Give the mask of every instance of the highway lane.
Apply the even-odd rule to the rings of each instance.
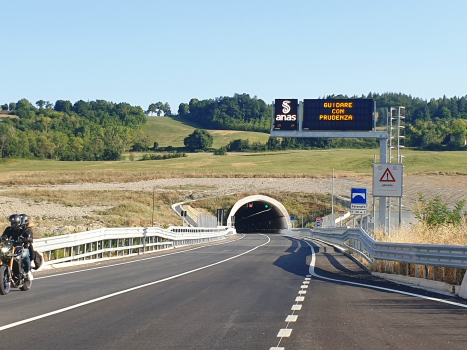
[[[280,346],[286,349],[465,349],[467,345],[467,309],[439,302],[382,290],[378,290],[312,277],[299,318],[307,322],[297,322],[293,326],[293,337],[281,339]],[[331,279],[391,289],[452,302],[466,304],[465,300],[429,292],[419,289],[396,284],[373,277],[344,255],[328,245],[316,241],[311,244],[314,249],[316,259],[314,271],[317,275]],[[306,249],[309,245],[302,241],[299,243]]]
[[[30,292],[12,291],[9,295],[0,297],[0,327],[16,322],[132,288],[133,290],[43,318],[0,331],[2,348],[16,346],[19,338],[24,344],[34,344],[34,349],[126,349],[134,347],[145,349],[269,349],[275,347],[289,349],[417,349],[460,348],[465,341],[466,309],[408,296],[314,278],[306,282],[305,276],[310,273],[311,249],[306,242],[290,237],[254,234],[235,241],[144,260],[138,260],[94,270],[36,279]],[[324,276],[394,288],[402,287],[373,278],[352,261],[325,244],[315,243],[315,272]],[[285,322],[289,315],[298,316],[295,322]],[[281,330],[286,334],[291,330],[289,337],[277,337]],[[302,305],[300,310],[291,310],[293,305]],[[416,289],[403,287],[407,290],[421,292]],[[309,288],[302,288],[304,281]]]
[[[16,292],[0,298],[0,325],[41,314],[120,290],[175,275],[221,261],[245,252],[261,245],[261,247],[237,258],[161,283],[152,285],[94,303],[1,331],[2,346],[14,346],[19,338],[26,343],[33,344],[35,349],[60,349],[65,345],[69,349],[126,349],[133,346],[144,348],[172,348],[183,349],[198,348],[213,349],[262,348],[276,341],[277,327],[283,323],[307,268],[304,255],[295,253],[295,248],[288,240],[277,235],[269,237],[264,235],[248,235],[241,240],[221,245],[208,247],[171,256],[108,268],[44,279],[36,279],[30,292],[24,293]]]

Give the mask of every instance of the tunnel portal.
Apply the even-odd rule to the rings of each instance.
[[[227,223],[229,225],[233,225],[239,233],[265,232],[272,233],[278,233],[285,229],[289,229],[291,225],[288,212],[282,204],[276,200],[270,197],[261,195],[255,195],[253,196],[246,197],[236,203],[230,212]]]

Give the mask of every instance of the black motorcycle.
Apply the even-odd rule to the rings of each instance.
[[[4,238],[0,239],[0,275],[2,279],[0,283],[0,294],[5,295],[10,291],[11,287],[16,287],[23,291],[26,291],[30,289],[32,282],[28,280],[27,273],[24,269],[24,266],[22,262],[22,257],[24,249],[22,239],[15,240]]]

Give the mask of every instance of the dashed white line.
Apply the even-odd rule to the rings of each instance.
[[[296,297],[295,301],[297,302],[301,302],[305,300],[305,297],[301,296],[297,297]]]
[[[298,317],[298,315],[288,315],[285,321],[286,322],[296,322]]]
[[[293,305],[291,309],[293,311],[300,311],[302,309],[302,305],[300,304],[295,304],[297,305]]]
[[[285,329],[281,329],[278,334],[277,337],[281,337],[282,338],[286,337],[290,337],[292,332],[292,329],[287,329],[287,328]]]

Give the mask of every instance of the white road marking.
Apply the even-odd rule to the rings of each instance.
[[[306,289],[310,286],[306,285],[302,285],[301,287],[302,289]]]
[[[311,275],[319,278],[325,280],[353,285],[380,290],[397,293],[401,294],[420,298],[433,301],[447,304],[457,306],[464,308],[467,308],[467,305],[437,298],[420,295],[413,293],[387,288],[359,283],[341,280],[325,277],[318,275],[314,270],[316,261],[316,257],[315,252],[313,247],[308,241],[304,241],[309,245],[311,249],[312,256],[309,268],[309,271]]]
[[[290,337],[291,333],[292,333],[292,329],[281,329],[278,334],[277,337],[283,338],[286,337]]]
[[[285,350],[285,348],[283,347],[271,347],[270,350]]]
[[[226,242],[219,243],[215,244],[205,245],[193,248],[180,251],[156,256],[135,260],[114,264],[96,267],[86,269],[67,272],[46,276],[40,277],[35,277],[34,280],[38,280],[66,275],[95,270],[118,266],[123,265],[155,259],[164,257],[183,253],[203,248],[208,247],[220,245],[227,244],[243,239],[246,235],[244,233],[243,236],[237,239]],[[92,263],[92,261],[89,262]]]
[[[299,295],[303,295],[307,293],[308,292],[304,290],[300,290],[298,293]]]
[[[268,241],[254,248],[229,258],[198,268],[153,282],[130,288],[117,292],[83,302],[60,309],[47,313],[40,315],[27,319],[19,321],[9,324],[0,327],[0,331],[1,331],[31,322],[54,315],[61,313],[84,306],[127,293],[174,279],[189,274],[214,266],[221,264],[239,257],[249,253],[269,243],[271,239],[266,235],[260,234],[268,238]]]
[[[305,285],[307,285],[311,282],[307,281],[304,281],[303,284]]]
[[[298,315],[288,315],[285,321],[286,322],[296,322],[298,317]]]
[[[305,281],[309,281],[312,279],[310,277],[306,277],[305,280]]]
[[[310,278],[311,280],[312,275],[308,274],[307,276],[306,274],[306,278]]]
[[[297,302],[301,302],[305,300],[305,297],[303,296],[298,296],[300,297],[296,297],[295,301]]]
[[[293,305],[291,309],[293,311],[300,311],[302,309],[302,305],[298,304],[294,305]]]

